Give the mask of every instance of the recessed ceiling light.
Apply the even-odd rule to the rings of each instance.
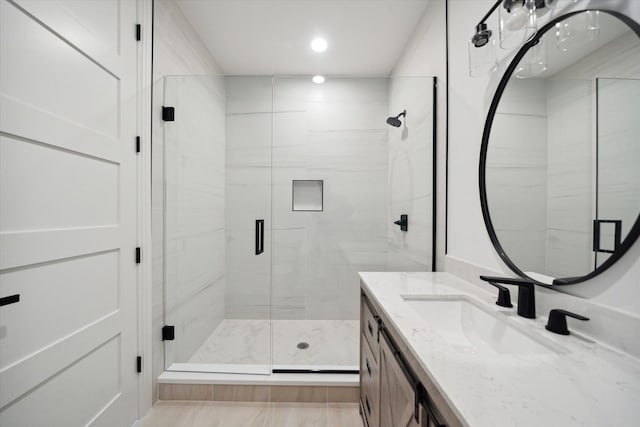
[[[321,84],[324,83],[325,79],[322,75],[315,75],[312,79],[313,82],[317,84]]]
[[[327,49],[328,45],[326,40],[322,38],[314,38],[311,43],[311,47],[314,51],[319,52],[323,52]]]

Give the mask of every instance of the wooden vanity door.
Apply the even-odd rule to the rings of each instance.
[[[411,381],[407,376],[395,356],[391,346],[383,333],[380,340],[380,359],[379,363],[380,377],[380,409],[379,413],[380,421],[380,426],[389,427],[419,427],[422,425],[414,419],[415,401],[415,396],[414,387]]]

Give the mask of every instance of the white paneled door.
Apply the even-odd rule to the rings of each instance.
[[[19,302],[0,306],[0,426],[15,427],[131,426],[137,416],[137,288],[135,255],[136,241],[136,161],[135,144],[137,116],[136,97],[137,50],[135,34],[136,2],[132,0],[0,0],[0,298],[19,294]]]

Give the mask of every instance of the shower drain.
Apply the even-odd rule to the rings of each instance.
[[[307,349],[309,346],[310,345],[306,342],[300,342],[297,344],[297,348],[300,349]]]

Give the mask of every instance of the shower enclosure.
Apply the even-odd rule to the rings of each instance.
[[[164,227],[162,231],[164,278],[165,369],[170,370],[262,374],[277,372],[357,372],[359,360],[359,271],[428,271],[432,270],[433,238],[434,79],[430,77],[354,78],[328,77],[323,85],[314,84],[309,76],[167,76],[164,81]],[[406,110],[401,127],[388,126],[386,119]],[[405,232],[392,223],[403,214],[409,215],[409,229]]]

